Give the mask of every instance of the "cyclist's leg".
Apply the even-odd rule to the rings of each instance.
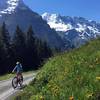
[[[23,81],[23,77],[22,73],[20,73],[20,77],[21,81]]]
[[[17,76],[18,82],[20,78],[20,73],[18,71]]]
[[[17,74],[18,80],[23,79],[23,76],[21,72],[18,72]]]
[[[16,76],[18,80],[18,73],[16,73]]]
[[[19,73],[18,78],[19,76],[19,81],[18,81],[21,88],[23,83],[23,78],[22,73]]]

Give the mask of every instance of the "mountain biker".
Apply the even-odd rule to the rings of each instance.
[[[17,78],[20,79],[18,78],[23,77],[22,74],[22,70],[23,72],[22,66],[20,62],[16,62],[16,65],[12,72],[16,72]]]

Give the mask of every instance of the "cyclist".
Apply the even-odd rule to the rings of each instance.
[[[23,69],[21,63],[20,62],[16,62],[16,65],[12,72],[16,72],[16,74],[18,79],[21,77],[23,77],[22,74]]]

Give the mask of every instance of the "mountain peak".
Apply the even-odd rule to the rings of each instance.
[[[15,11],[16,8],[20,5],[24,4],[23,1],[24,0],[0,0],[0,15],[3,14],[10,14]]]
[[[60,14],[52,14],[45,12],[47,13],[42,14],[42,18],[47,21],[47,23],[51,26],[49,27],[53,28],[57,31],[62,31],[66,32],[68,30],[72,29],[72,25],[68,24],[67,27],[62,19]]]
[[[46,11],[43,15],[42,13],[42,18],[46,20],[50,20],[55,21],[55,19],[56,19],[61,15],[57,14],[51,14],[47,12]]]

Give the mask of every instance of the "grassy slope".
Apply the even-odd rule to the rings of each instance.
[[[20,100],[60,100],[72,100],[73,97],[74,99],[75,100],[91,100],[96,96],[100,95],[100,39],[94,41],[92,41],[79,49],[74,50],[68,53],[67,52],[54,57],[50,59],[49,60],[43,67],[39,73],[36,78],[24,91],[17,99]],[[98,98],[94,99],[93,100],[97,100],[97,99]]]

